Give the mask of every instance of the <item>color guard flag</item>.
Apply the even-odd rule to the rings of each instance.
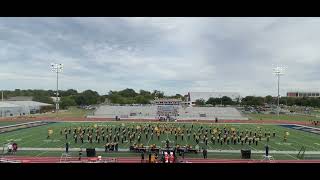
[[[49,135],[53,134],[53,130],[51,129],[49,129],[48,132]]]
[[[94,128],[97,128],[97,124],[94,124]]]
[[[289,136],[290,135],[289,132],[286,132],[286,135]]]

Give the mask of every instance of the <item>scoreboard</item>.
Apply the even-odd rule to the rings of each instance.
[[[179,110],[179,106],[171,105],[159,105],[157,108],[157,115],[164,116],[178,116],[179,112],[178,114]]]

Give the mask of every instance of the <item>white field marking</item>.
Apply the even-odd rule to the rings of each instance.
[[[277,144],[278,143],[275,139],[271,138],[270,139],[270,143],[272,140],[274,144]],[[298,149],[294,147],[289,145],[290,146],[286,146],[292,148],[290,149],[298,150]],[[291,141],[291,140],[290,139],[290,141]],[[274,149],[275,149],[275,148],[274,147]]]
[[[315,129],[320,130],[320,128],[308,126],[296,124],[280,124],[283,125],[294,125],[307,128]]]
[[[300,133],[298,134],[301,134],[301,136],[308,136],[303,133],[305,133],[309,131],[306,131],[294,129],[294,130],[298,130],[296,131]],[[301,126],[307,128],[311,128],[309,126],[297,125],[298,124],[293,124],[291,125]],[[316,129],[320,130],[319,128],[313,128]],[[288,127],[284,127],[282,128],[286,128]],[[291,129],[290,127],[289,129]],[[310,133],[311,132],[309,132],[309,133]]]
[[[16,142],[14,141],[21,141],[23,139],[11,139],[7,140],[8,142],[12,141]]]
[[[232,149],[230,150],[234,150],[235,149],[226,143],[225,145],[226,145],[230,148]]]
[[[285,154],[297,160],[299,160],[299,159],[293,156],[288,153]],[[270,147],[272,148],[278,151],[280,150],[271,146]]]
[[[42,140],[47,143],[54,142],[60,142],[62,140],[58,139],[44,139],[46,140]]]
[[[8,139],[5,141],[8,142],[16,139]],[[32,136],[33,135],[28,135],[30,136],[25,136],[24,138]],[[23,140],[21,139],[19,140],[21,141]],[[4,143],[3,141],[2,144]],[[21,144],[23,144],[22,142]],[[20,139],[17,139],[18,140]]]
[[[184,138],[187,145],[188,143],[188,139],[187,141],[188,136],[187,136],[185,137]]]
[[[147,140],[147,145],[148,145],[151,139],[151,134],[148,141]]]
[[[254,149],[255,151],[259,151],[255,148],[253,147],[255,146],[251,145],[249,147]],[[253,143],[252,142],[252,144],[253,144]]]
[[[297,141],[293,140],[294,139],[298,139],[294,137],[296,136],[292,136],[290,139],[290,141],[292,141],[296,143],[297,144],[302,144]],[[303,145],[309,147],[313,149],[317,150],[319,149],[315,148],[312,146],[302,143]],[[303,136],[307,136],[302,133],[299,133],[299,136],[301,134]],[[295,149],[297,148],[291,147]]]
[[[315,143],[313,144],[320,145],[319,143]]]
[[[50,151],[51,150],[47,150],[47,151],[42,152],[36,155],[35,157],[37,157]],[[43,144],[49,144],[47,142],[45,143],[40,144],[41,147]],[[60,145],[60,147],[61,147],[61,146]]]
[[[305,133],[298,130],[295,130],[298,132],[295,132],[299,134],[299,136],[303,135],[301,136],[308,136],[304,134]],[[296,143],[297,144],[301,144],[297,142],[299,141],[295,141],[291,139],[296,139],[295,136],[292,136],[290,139],[290,141],[292,141]],[[277,144],[276,140],[272,138],[269,140],[272,141],[276,144]],[[292,146],[287,146],[296,150],[300,150]],[[313,148],[311,149],[315,149],[316,148],[306,145],[307,146]],[[303,145],[305,145],[304,143]],[[278,134],[278,131],[277,132]]]
[[[309,137],[303,133],[306,133],[308,131],[297,130],[299,134],[299,136],[300,136]],[[290,138],[291,140],[289,140],[297,143],[297,144],[301,144],[301,143],[298,143],[299,142],[291,139],[298,139],[294,137],[296,136],[294,136]],[[311,148],[314,149],[318,150],[319,149],[312,147],[314,146],[305,145],[307,144],[302,143],[302,144],[303,145]],[[304,126],[302,127],[306,127],[308,126]],[[299,126],[301,125],[296,125],[298,126]],[[297,124],[293,124],[295,125]],[[295,128],[294,130],[296,130]]]
[[[40,143],[41,139],[40,141],[37,139],[33,139],[35,140],[28,141],[20,144],[20,146],[23,144],[29,144],[31,142],[39,141]],[[45,136],[48,134],[44,133],[42,134],[41,135],[41,136]],[[43,144],[39,144],[42,145],[46,143],[41,143]]]
[[[21,136],[25,138],[28,137],[32,136],[33,135],[24,136],[22,136],[31,132],[22,132],[22,133],[17,131],[13,131],[12,133],[11,131],[12,134],[8,136],[4,136],[7,138],[12,138],[17,136]]]
[[[42,152],[38,153],[40,154],[35,155],[35,157],[39,157],[39,156],[48,152],[49,151],[44,151]]]
[[[210,143],[213,144],[210,140],[208,143],[208,146],[211,148],[209,149],[213,149],[211,150],[215,149],[211,146],[210,145]]]
[[[33,129],[29,128],[25,128],[27,129],[22,129],[20,130],[25,130],[27,131],[20,133],[22,132],[17,131],[14,133],[8,136],[7,135],[7,139],[9,137],[14,137],[19,136],[24,138],[21,139],[26,139],[28,137],[34,136],[32,134],[27,136],[22,136],[27,134],[30,133],[29,130],[31,131]],[[38,126],[36,127],[31,127],[34,128],[41,127],[43,126]],[[21,143],[24,144],[26,143]]]
[[[293,144],[291,143],[284,143],[278,142],[274,144],[281,145],[287,145],[291,146]]]

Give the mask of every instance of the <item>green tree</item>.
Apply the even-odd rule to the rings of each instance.
[[[63,109],[65,109],[71,106],[75,106],[78,104],[76,103],[74,98],[70,96],[65,96],[67,97],[61,97],[60,107]]]
[[[149,104],[150,102],[148,99],[141,95],[139,95],[135,97],[135,103],[138,104]]]
[[[224,106],[229,105],[233,105],[234,104],[231,98],[226,96],[223,96],[221,99],[222,103]]]
[[[247,96],[245,96],[247,97],[243,98],[241,104],[244,105],[259,106],[263,105],[264,103],[264,98],[262,97]]]
[[[203,99],[197,99],[195,102],[195,103],[197,106],[201,106],[205,105],[205,100]]]
[[[143,90],[141,90],[140,89],[139,94],[143,96],[147,96],[150,95],[151,97],[151,92]]]
[[[73,97],[75,98],[74,99],[77,105],[88,105],[84,96],[82,95],[77,95]]]
[[[215,98],[211,97],[207,100],[206,104],[210,104],[214,106],[221,103],[221,102],[220,98]]]
[[[265,103],[270,104],[274,103],[273,102],[273,97],[270,95],[269,95],[265,97]]]
[[[161,98],[164,98],[164,92],[158,91],[159,90],[154,90],[152,94],[152,95],[155,99],[155,97]]]
[[[66,90],[68,91],[59,91],[59,94],[62,96],[60,97],[66,96],[77,95],[78,94],[77,90],[71,89]]]
[[[99,94],[95,91],[90,90],[86,90],[84,91],[80,94],[84,97],[85,101],[85,105],[88,105],[97,104],[100,98]]]
[[[134,96],[139,95],[132,89],[127,88],[123,90],[118,92],[119,95],[123,97],[136,97]]]

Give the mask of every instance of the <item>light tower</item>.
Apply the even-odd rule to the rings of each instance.
[[[52,71],[56,73],[56,98],[55,105],[56,103],[56,119],[58,119],[59,102],[58,84],[59,77],[59,73],[61,73],[63,69],[63,64],[51,63],[51,65]]]
[[[279,117],[280,108],[279,104],[280,96],[279,92],[280,80],[280,76],[284,75],[285,67],[281,66],[275,66],[277,67],[273,68],[273,74],[275,74],[277,76],[278,80],[278,90],[277,105],[277,114]]]

